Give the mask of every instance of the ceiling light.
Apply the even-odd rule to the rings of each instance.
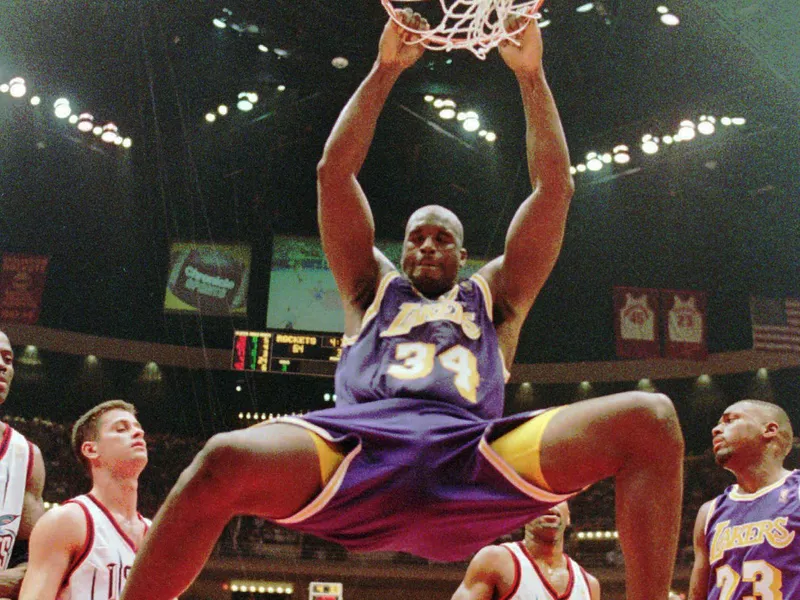
[[[78,115],[74,114],[73,114],[69,116],[68,121],[71,124],[77,124],[79,120],[79,119]]]
[[[453,119],[456,115],[456,111],[452,108],[446,107],[439,112],[439,116],[443,119],[448,120]]]
[[[101,126],[97,125],[92,129],[92,133],[96,136],[100,136],[102,134],[103,130],[103,128]]]
[[[116,145],[121,145],[123,141],[123,139],[121,136],[117,135],[113,142]]]
[[[268,52],[269,50],[269,48],[265,45],[263,44],[259,44],[258,46],[258,50],[264,53]]]
[[[732,124],[735,125],[740,126],[745,124],[746,123],[746,119],[742,117],[735,117],[731,119]]]
[[[593,171],[600,171],[603,167],[603,163],[599,157],[595,156],[587,160],[586,166],[588,170]]]
[[[680,141],[685,141],[692,140],[695,136],[695,124],[691,121],[685,120],[680,123],[677,140],[679,136]]]
[[[673,137],[669,135],[665,135],[662,139],[665,144],[669,145],[673,143]]]
[[[456,117],[458,121],[463,121],[466,119],[466,115],[467,113],[463,111],[459,111],[456,116]]]
[[[216,115],[212,112],[210,112],[205,115],[205,120],[210,123],[213,123],[216,119]]]
[[[701,117],[701,121],[699,123],[697,127],[698,132],[704,135],[712,135],[715,131],[715,126],[713,118],[714,117],[706,118]]]
[[[93,130],[94,124],[94,119],[92,115],[88,113],[82,113],[77,119],[77,129],[83,132],[89,132]],[[70,121],[72,118],[70,116]]]
[[[27,91],[26,85],[24,79],[20,77],[16,77],[11,79],[9,83],[9,93],[12,97],[17,98],[24,96]]]
[[[625,164],[629,162],[630,158],[629,149],[627,145],[617,145],[613,150],[613,161],[618,164]]]
[[[58,98],[54,103],[54,112],[56,117],[62,119],[67,118],[71,114],[71,110],[69,102],[66,98]]]
[[[430,103],[434,101],[434,96],[430,94],[426,94],[424,97],[424,101],[428,103]]]
[[[41,98],[38,96],[32,96],[30,100],[31,105],[36,106],[38,106],[41,102]]]
[[[487,131],[482,129],[478,132],[479,137],[486,137],[487,133]]]
[[[659,5],[656,10],[660,14],[665,14],[669,12],[669,8],[663,5]]]
[[[214,26],[220,29],[223,29],[227,27],[225,20],[218,18],[214,18],[212,22]]]
[[[573,166],[570,166],[570,172],[573,176],[574,175],[577,173],[577,169]]]
[[[3,93],[8,93],[9,89],[9,85],[6,83],[2,83],[4,84],[0,84],[0,92]]]
[[[488,131],[485,137],[486,141],[492,143],[496,141],[497,137],[497,136],[494,132],[490,131]]]
[[[586,171],[586,166],[583,164],[578,164],[576,167],[577,172],[582,173]]]
[[[102,127],[101,140],[108,143],[113,143],[116,138],[118,134],[118,128],[113,122],[109,122]]]
[[[720,119],[721,124],[724,126],[728,126],[732,124],[732,121],[730,117],[725,116]]]
[[[651,139],[643,142],[641,146],[642,150],[645,154],[654,154],[658,151],[659,147],[657,143]]]
[[[331,65],[337,69],[343,69],[349,67],[349,60],[343,56],[339,56],[332,59]]]
[[[240,98],[237,103],[237,108],[241,111],[246,112],[252,110],[253,104],[246,98]]]
[[[122,146],[125,148],[130,148],[132,145],[132,139],[128,137],[125,137],[122,142]]]
[[[610,164],[612,161],[612,157],[610,153],[605,153],[600,157],[604,164]]]
[[[228,109],[227,105],[221,104],[220,106],[219,104],[217,111],[219,115],[224,116],[228,114]]]
[[[259,98],[257,93],[253,92],[247,92],[247,97],[250,101],[250,102],[254,104],[257,103]]]
[[[465,130],[469,132],[473,132],[478,130],[480,126],[480,121],[476,118],[466,118],[462,125]]]
[[[456,102],[451,99],[444,99],[442,102],[442,106],[444,107],[448,107],[455,108],[456,106]]]
[[[434,108],[438,109],[444,106],[444,101],[441,99],[435,99],[433,102],[433,104]]]
[[[546,20],[538,21],[538,25],[540,29],[546,28],[547,27],[551,24],[551,20],[549,19],[544,19]]]
[[[590,11],[594,8],[594,3],[592,2],[588,2],[581,5],[576,8],[576,11],[580,13],[586,13]]]
[[[282,84],[277,86],[277,91],[282,92],[286,90],[286,86]]]
[[[289,56],[289,51],[286,50],[281,48],[275,48],[274,47],[273,52],[281,58],[285,58]]]
[[[680,24],[680,19],[676,15],[669,13],[665,14],[662,14],[660,18],[661,22],[665,25],[670,26],[676,26]]]

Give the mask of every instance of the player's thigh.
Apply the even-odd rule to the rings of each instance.
[[[289,516],[309,503],[323,489],[319,454],[311,432],[299,426],[281,423],[269,423],[254,427],[216,435],[210,440],[203,451],[205,455],[201,469],[217,480],[217,486],[226,494],[230,494],[236,512],[279,518]]]
[[[660,450],[666,452],[683,443],[673,405],[666,395],[641,392],[628,392],[579,402],[562,407],[547,424],[541,436],[539,457],[542,476],[552,490],[564,493],[577,490],[614,475],[632,458],[639,459],[647,455],[657,455]]]

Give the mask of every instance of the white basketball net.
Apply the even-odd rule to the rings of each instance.
[[[502,40],[511,39],[527,25],[527,19],[538,15],[537,11],[544,0],[438,0],[443,13],[441,21],[435,25],[431,23],[430,29],[426,31],[408,26],[401,21],[397,15],[398,5],[417,2],[421,0],[381,0],[392,20],[404,29],[420,36],[416,42],[431,50],[448,51],[455,49],[468,49],[483,61],[491,49],[497,46]],[[525,18],[520,27],[513,31],[506,31],[503,24],[509,16],[519,16]]]

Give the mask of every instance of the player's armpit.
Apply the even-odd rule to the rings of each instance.
[[[87,531],[86,517],[79,505],[70,503],[52,510],[40,518],[31,534],[29,546],[29,560],[26,573],[19,596],[20,600],[54,600],[70,568],[79,557],[86,543]]]
[[[713,500],[702,505],[698,512],[695,524],[693,537],[694,555],[694,561],[690,579],[689,600],[706,600],[708,595],[708,580],[710,568],[706,536],[706,523],[709,513],[712,509],[714,502]]]
[[[513,557],[509,551],[499,546],[489,546],[480,550],[471,561],[466,572],[463,580],[451,600],[491,600],[497,596],[501,597],[505,595],[514,581],[514,572]]]

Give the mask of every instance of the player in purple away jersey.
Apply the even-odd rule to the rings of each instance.
[[[375,131],[377,119],[397,78],[425,52],[410,33],[388,21],[374,66],[341,113],[328,140],[318,168],[318,214],[323,245],[345,307],[345,346],[336,376],[337,407],[213,437],[176,484],[157,517],[123,592],[125,600],[163,600],[179,595],[200,571],[228,519],[237,514],[253,514],[339,543],[351,550],[398,550],[440,560],[460,560],[600,479],[616,477],[618,530],[626,558],[628,600],[666,600],[677,546],[682,488],[683,441],[672,402],[663,395],[631,392],[546,411],[501,418],[506,368],[512,364],[522,324],[559,255],[573,186],[568,152],[556,106],[542,71],[542,40],[535,22],[521,30],[515,43],[505,42],[498,51],[518,80],[526,117],[527,162],[533,192],[519,207],[508,229],[504,252],[467,281],[458,283],[458,273],[466,258],[463,228],[455,214],[440,206],[423,206],[409,217],[399,271],[374,247],[375,233],[371,209],[357,179]],[[420,16],[408,10],[401,13],[406,20],[425,26]]]
[[[800,598],[800,542],[797,535],[800,525],[800,470],[788,471],[783,464],[792,447],[793,435],[791,424],[785,410],[774,404],[756,400],[744,400],[728,407],[712,431],[714,453],[718,464],[735,475],[737,482],[719,496],[703,505],[698,512],[694,532],[695,560],[690,583],[690,600],[742,600],[756,598],[763,600],[792,600]]]

